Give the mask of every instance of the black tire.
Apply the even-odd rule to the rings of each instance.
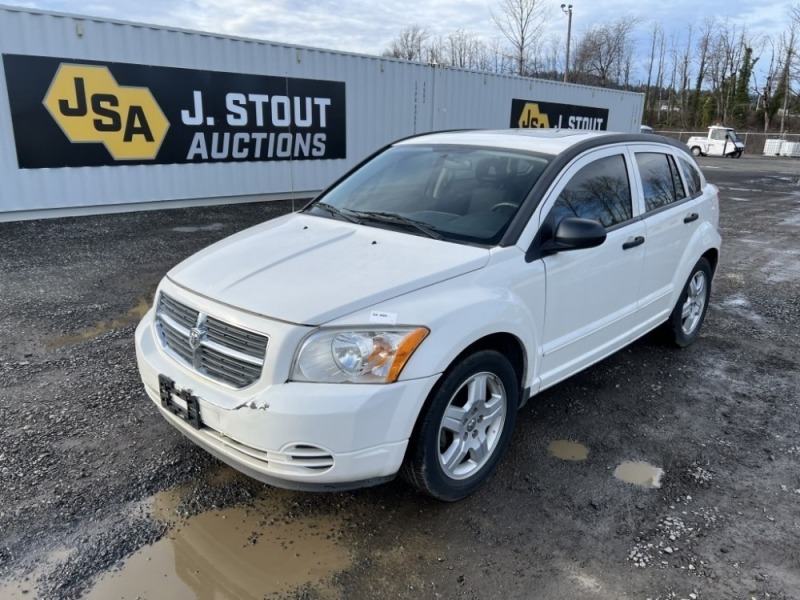
[[[515,371],[508,359],[498,351],[484,350],[468,356],[447,371],[432,392],[415,427],[401,472],[403,478],[424,494],[441,501],[455,501],[470,495],[482,486],[496,468],[507,448],[516,421],[520,385]],[[474,400],[468,399],[468,389],[472,385]],[[444,462],[449,458],[450,464]]]
[[[701,156],[702,153],[700,147],[696,146],[692,146],[691,151],[692,155],[696,157]]]
[[[665,330],[670,342],[680,347],[687,347],[697,339],[707,311],[710,297],[712,272],[711,267],[707,259],[701,257],[694,267],[665,326]]]

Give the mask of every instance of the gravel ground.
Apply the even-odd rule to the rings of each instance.
[[[176,262],[220,238],[291,209],[286,202],[0,224],[0,295],[3,301],[0,326],[0,598],[81,598],[98,582],[112,584],[140,555],[191,532],[203,514],[223,518],[239,509],[256,520],[244,522],[241,546],[264,552],[264,561],[292,558],[303,567],[320,546],[292,553],[292,538],[272,551],[266,541],[302,527],[334,545],[344,562],[332,572],[310,572],[306,579],[278,588],[257,580],[247,589],[214,553],[214,544],[189,543],[204,562],[191,572],[205,571],[220,598],[651,598],[800,599],[800,161],[788,159],[745,158],[738,160],[700,159],[708,179],[721,187],[723,252],[703,333],[696,345],[681,351],[664,347],[650,335],[592,368],[534,398],[521,413],[509,454],[484,490],[459,503],[443,505],[422,498],[398,482],[349,493],[315,495],[276,490],[239,475],[191,445],[161,419],[142,390],[135,364],[132,333],[160,278]],[[615,467],[627,460],[644,461],[664,471],[660,488],[648,489],[614,479]],[[560,460],[547,451],[553,440],[573,440],[589,449],[585,460]],[[128,582],[105,597],[166,597],[166,593],[137,591]],[[189,591],[183,597],[210,597],[183,573],[176,557],[174,570]],[[166,491],[176,497],[168,511],[158,512],[153,499]]]

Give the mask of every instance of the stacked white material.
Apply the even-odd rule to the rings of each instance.
[[[781,149],[781,156],[792,157],[800,157],[800,143],[796,142],[784,142]]]
[[[782,147],[786,140],[774,139],[768,139],[765,143],[763,154],[765,155],[778,156],[781,154]]]

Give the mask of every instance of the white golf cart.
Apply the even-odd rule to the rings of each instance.
[[[718,156],[739,158],[744,151],[744,144],[738,136],[733,128],[721,126],[710,126],[707,137],[693,136],[686,142],[694,156]]]

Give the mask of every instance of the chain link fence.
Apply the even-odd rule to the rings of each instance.
[[[771,150],[776,147],[776,144],[767,145],[767,140],[782,140],[788,142],[800,143],[800,134],[786,134],[782,135],[775,133],[768,133],[746,132],[737,131],[737,134],[745,145],[745,154],[756,154],[760,155],[764,154],[765,146]],[[690,137],[694,136],[707,137],[708,131],[698,131],[660,130],[653,133],[673,138],[685,143]],[[770,152],[773,156],[776,153]]]

